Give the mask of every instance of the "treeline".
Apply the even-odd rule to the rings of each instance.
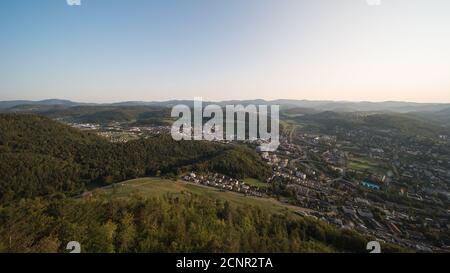
[[[442,126],[438,123],[422,118],[412,114],[382,113],[367,115],[360,115],[353,113],[347,113],[327,111],[319,113],[307,114],[304,116],[289,118],[303,124],[307,125],[307,129],[315,132],[330,133],[334,133],[338,127],[345,130],[364,129],[370,130],[376,133],[380,130],[391,130],[393,134],[403,138],[411,138],[418,139],[429,138],[433,139],[437,138],[442,134],[449,134],[450,132],[448,128]]]
[[[291,213],[279,214],[272,214],[258,207],[244,207],[213,199],[185,193],[176,195],[164,195],[159,198],[145,199],[135,196],[132,200],[114,199],[106,201],[100,196],[95,196],[90,200],[76,200],[72,199],[50,200],[39,199],[23,200],[11,206],[0,208],[0,252],[68,252],[65,248],[69,241],[79,241],[83,252],[208,252],[337,252],[364,252],[368,239],[350,230],[339,230],[321,222],[312,219],[299,217]],[[385,244],[383,251],[388,253],[402,250]]]
[[[88,123],[96,123],[105,124],[111,122],[120,122],[143,121],[152,118],[157,121],[161,121],[170,116],[170,108],[151,106],[98,106],[78,106],[46,109],[45,107],[34,107],[36,113],[40,115],[52,118],[63,118],[77,122]]]
[[[169,136],[162,136],[123,143],[112,143],[91,133],[83,132],[47,118],[32,115],[0,114],[0,203],[22,198],[38,196],[48,196],[60,194],[76,194],[93,187],[112,183],[134,178],[153,175],[176,175],[190,170],[203,171],[214,171],[238,178],[248,177],[263,178],[268,172],[268,168],[252,149],[244,146],[234,145],[223,145],[209,142],[189,141],[176,142]]]

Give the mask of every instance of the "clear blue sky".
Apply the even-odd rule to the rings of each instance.
[[[77,7],[68,6],[65,0],[0,0],[0,100],[61,98],[79,101],[98,102],[141,100],[190,99],[197,95],[212,100],[265,98],[356,100],[401,100],[431,102],[450,102],[450,0],[381,0],[381,6],[370,6],[363,0],[106,0],[81,0],[82,5]]]

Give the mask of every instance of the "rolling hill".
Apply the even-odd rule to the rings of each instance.
[[[358,102],[342,101],[318,100],[295,100],[285,99],[271,100],[256,99],[252,100],[237,100],[219,101],[215,102],[211,101],[203,101],[204,105],[213,104],[217,104],[223,106],[230,104],[241,104],[245,105],[252,104],[259,105],[263,104],[268,105],[280,105],[281,109],[302,108],[309,108],[321,111],[350,112],[365,112],[369,111],[392,112],[402,113],[413,112],[436,112],[450,108],[450,103],[421,103],[396,101],[374,102],[368,102],[362,101]],[[84,105],[111,106],[127,107],[134,106],[166,107],[171,107],[178,104],[183,104],[192,107],[194,102],[190,100],[147,101],[130,101],[111,103],[81,103],[64,100],[50,99],[52,100],[32,101],[27,100],[5,101],[0,101],[0,109],[5,110],[9,108],[25,105],[34,105],[38,106],[47,105],[58,105],[67,107]]]
[[[61,193],[68,194],[76,194],[88,188],[159,173],[173,175],[191,169],[202,171],[215,171],[235,177],[248,177],[261,178],[269,172],[265,163],[257,156],[254,150],[245,146],[235,145],[230,146],[208,142],[190,141],[175,142],[170,136],[162,136],[123,143],[111,143],[105,139],[91,133],[79,131],[63,124],[44,117],[25,114],[0,114],[0,203],[19,198],[37,196],[48,196]],[[214,163],[219,161],[222,165]]]
[[[427,137],[436,138],[443,134],[449,134],[450,130],[438,122],[412,114],[390,113],[379,113],[361,112],[351,113],[341,112],[326,111],[322,112],[309,114],[307,113],[300,116],[293,116],[285,115],[286,118],[296,121],[298,123],[309,125],[311,130],[315,130],[325,132],[333,131],[337,126],[347,130],[354,129],[360,129],[364,128],[370,130],[382,131],[385,130],[390,130],[394,133],[406,137]],[[288,110],[293,111],[294,109]]]

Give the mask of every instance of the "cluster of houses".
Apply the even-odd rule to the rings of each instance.
[[[322,220],[342,228],[355,229],[365,234],[369,234],[382,241],[391,242],[412,248],[418,251],[439,251],[445,249],[445,245],[435,245],[424,235],[423,230],[437,230],[439,234],[444,230],[448,230],[450,225],[441,212],[432,217],[426,217],[428,204],[445,204],[436,196],[446,196],[449,200],[448,186],[443,185],[440,181],[445,181],[449,172],[442,167],[445,162],[439,162],[439,157],[427,152],[413,154],[398,150],[393,154],[391,144],[383,145],[377,144],[389,142],[390,138],[384,139],[380,137],[372,143],[371,147],[359,147],[355,142],[330,137],[304,134],[296,136],[296,144],[292,143],[290,137],[282,139],[278,151],[271,153],[261,153],[261,157],[272,167],[272,174],[266,182],[283,181],[290,192],[294,194],[295,205],[308,210],[302,214]],[[356,175],[354,180],[344,176],[348,168],[346,162],[353,156],[371,158],[392,167],[384,173],[380,172],[358,171],[352,170]],[[361,198],[361,190],[372,192],[372,196],[377,196],[377,192],[388,191],[394,193],[398,186],[399,194],[415,202],[420,202],[424,205],[424,209],[416,209],[411,212],[411,208],[395,203],[370,198],[368,199]],[[397,177],[406,175],[412,178],[428,181],[428,188],[405,188],[405,184],[399,184]],[[430,162],[415,161],[404,164],[399,156],[394,155],[399,153],[413,156],[429,154],[434,159],[435,163],[432,167]],[[360,136],[367,138],[371,137],[363,131],[355,131],[350,132],[352,138]],[[407,150],[414,150],[415,145],[411,145]],[[350,146],[350,150],[342,149]],[[334,173],[325,170],[332,169]]]
[[[289,159],[285,158],[281,158],[276,155],[278,154],[272,153],[264,152],[262,153],[261,154],[262,158],[267,161],[269,165],[273,166],[277,166],[280,168],[285,168],[287,167],[289,163]]]
[[[217,173],[199,174],[193,172],[188,175],[182,176],[184,181],[202,185],[209,186],[217,188],[224,190],[231,191],[253,196],[262,197],[264,192],[260,188],[248,185],[242,181],[238,179],[231,178]]]
[[[100,127],[99,126],[98,124],[82,123],[69,123],[69,125],[75,128],[82,130],[96,130]]]
[[[124,125],[118,122],[112,122],[106,125],[85,123],[66,123],[75,128],[82,130],[90,130],[95,131],[97,135],[101,136],[108,139],[110,141],[116,143],[124,143],[141,138],[146,138],[146,137],[154,135],[169,134],[171,128],[168,126],[145,126],[139,127],[131,126]]]

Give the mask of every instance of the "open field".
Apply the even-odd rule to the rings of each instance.
[[[138,194],[144,197],[157,197],[166,194],[172,194],[174,195],[186,193],[196,194],[209,197],[214,199],[218,199],[231,202],[233,204],[245,206],[258,206],[266,210],[280,213],[284,212],[309,211],[309,210],[282,203],[272,198],[262,198],[247,196],[238,193],[220,190],[215,188],[178,181],[174,181],[155,178],[144,178],[140,179],[131,180],[116,184],[113,186],[96,190],[106,198],[129,198],[135,194]]]
[[[261,188],[268,188],[270,185],[267,183],[265,183],[257,179],[251,178],[245,178],[243,181],[247,184],[251,186],[253,186]]]
[[[374,172],[384,172],[385,170],[380,164],[372,160],[363,158],[359,158],[357,159],[353,159],[348,162],[348,167],[355,170],[362,171],[368,170]]]

